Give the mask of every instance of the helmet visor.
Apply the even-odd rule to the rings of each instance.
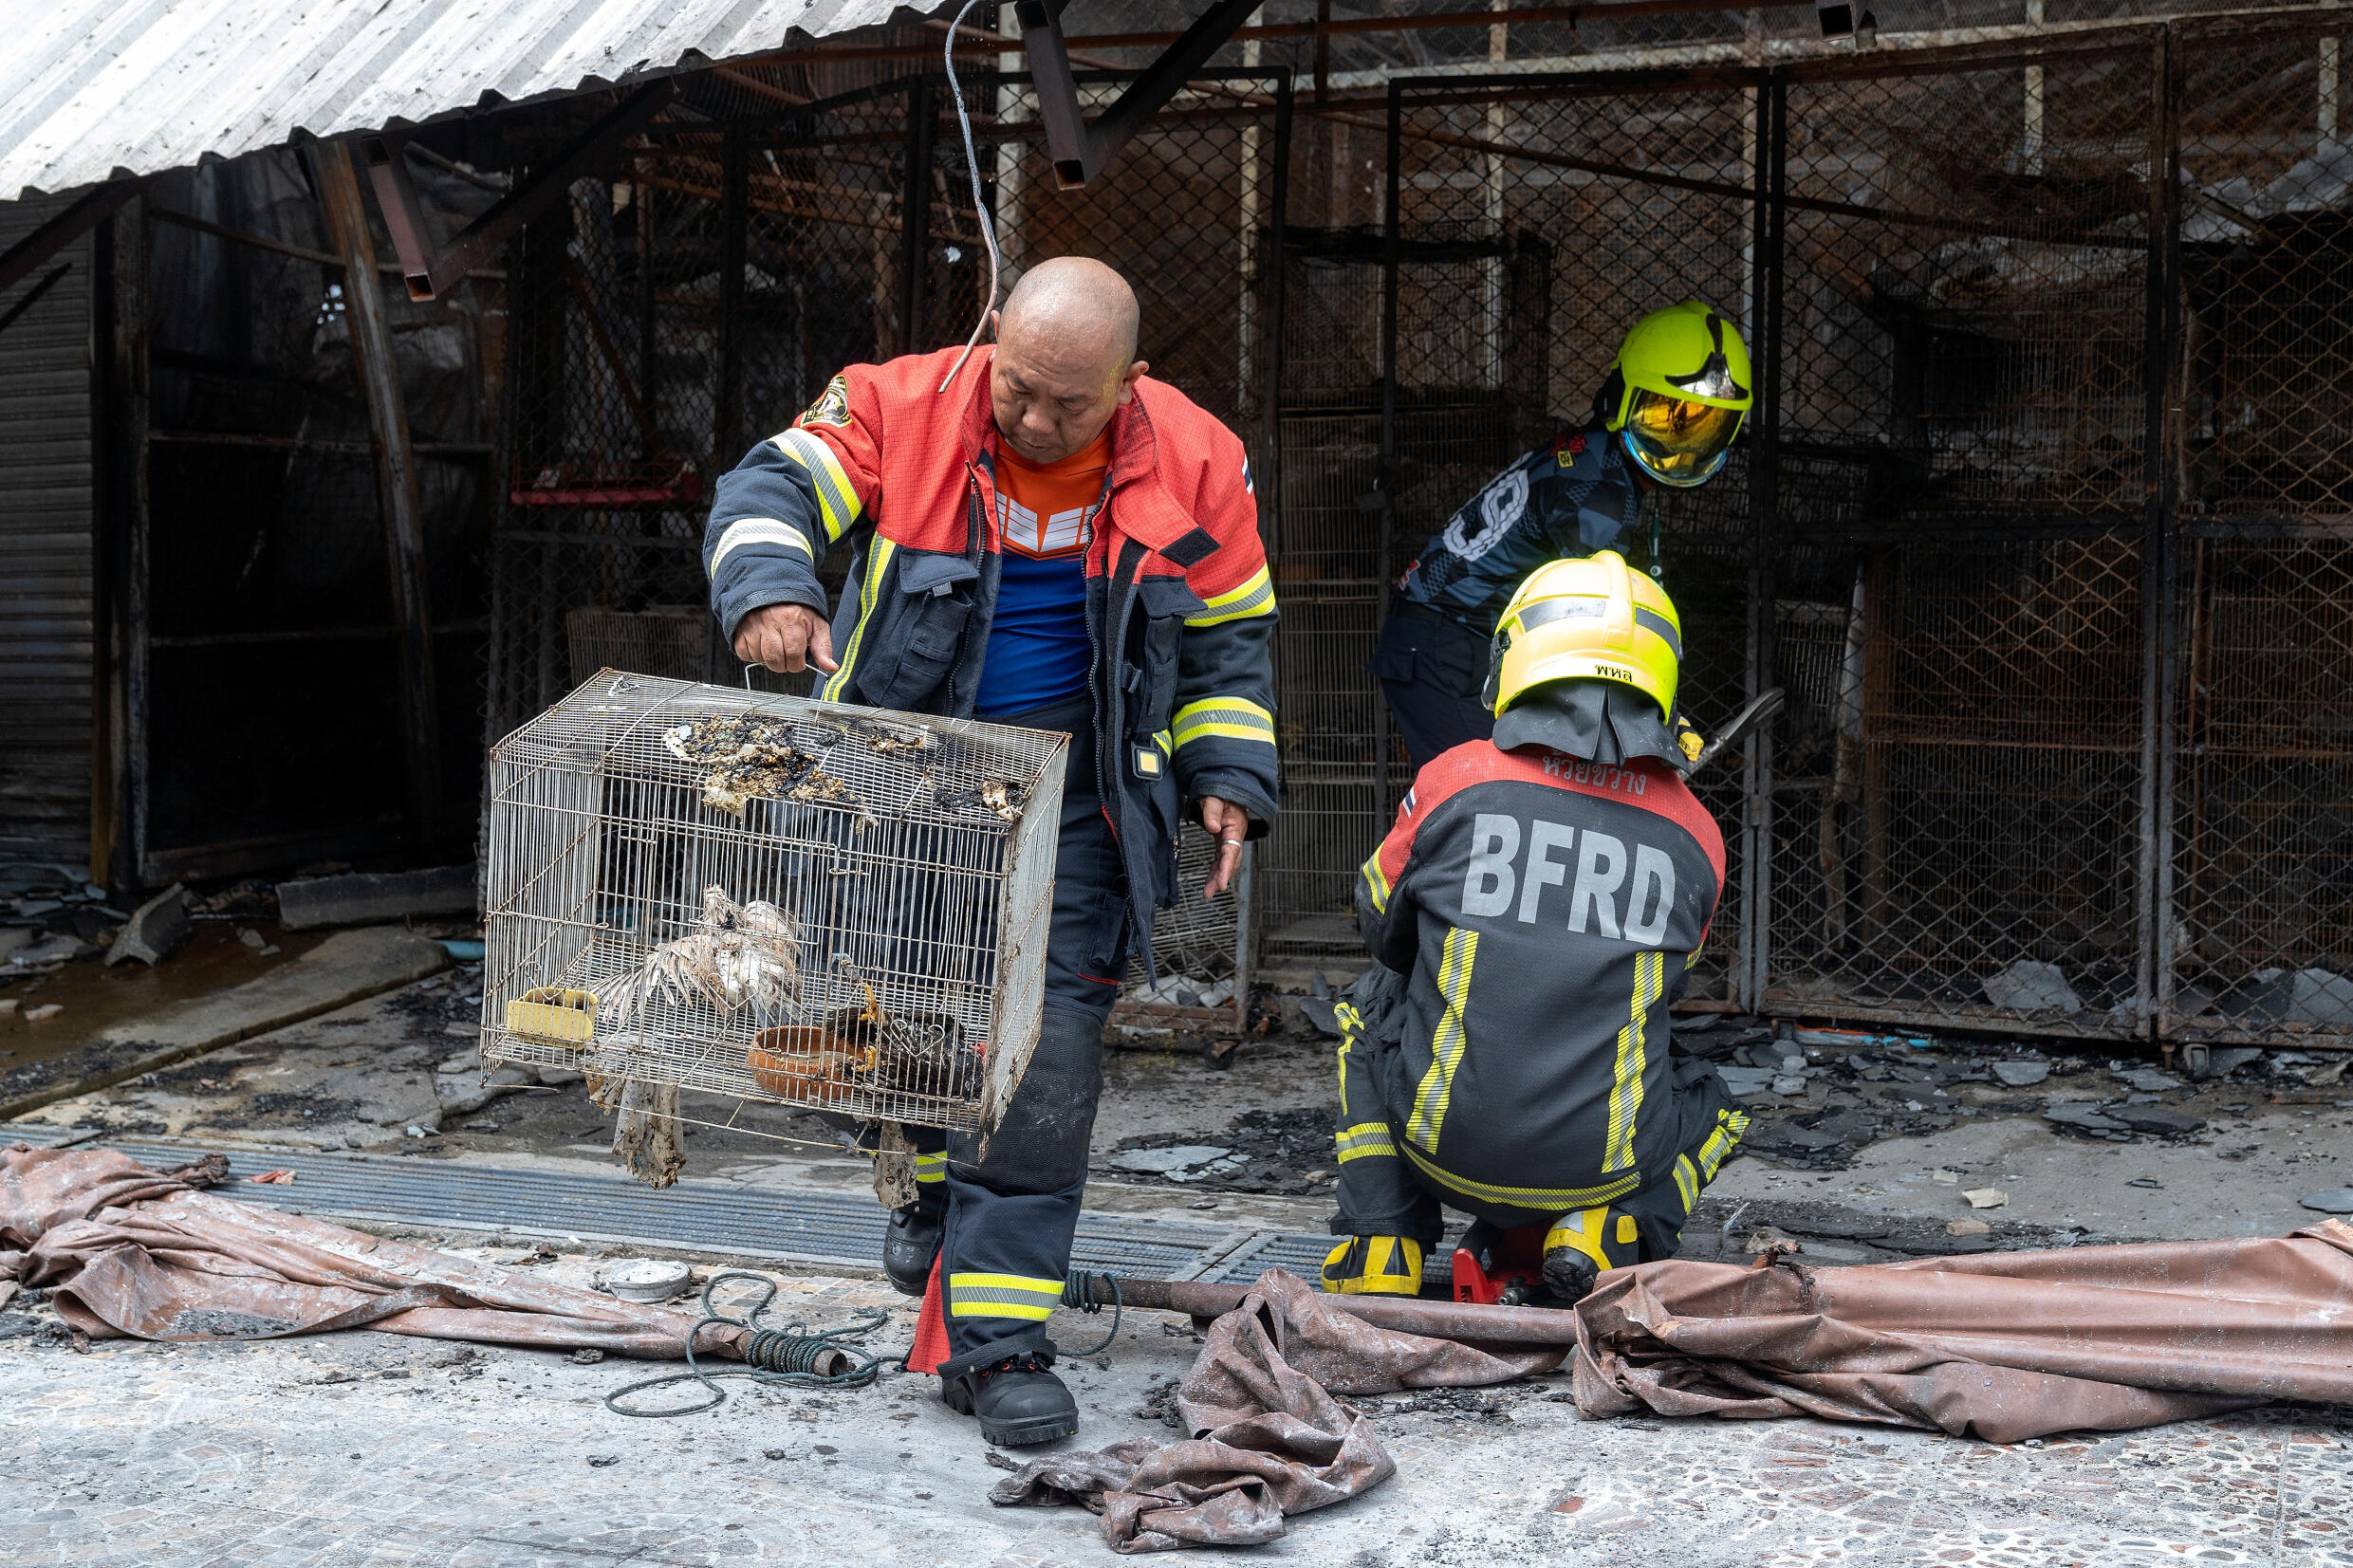
[[[1636,389],[1624,429],[1630,452],[1652,476],[1669,485],[1693,485],[1712,476],[1721,467],[1726,452],[1740,426],[1743,411],[1666,396],[1645,389]]]

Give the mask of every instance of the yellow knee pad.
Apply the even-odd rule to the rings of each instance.
[[[1326,1293],[1418,1296],[1422,1282],[1423,1249],[1417,1240],[1389,1236],[1357,1236],[1343,1242],[1327,1255],[1321,1278]]]
[[[1546,1234],[1545,1251],[1565,1247],[1585,1255],[1602,1270],[1631,1266],[1640,1261],[1640,1229],[1635,1219],[1605,1205],[1559,1216]]]

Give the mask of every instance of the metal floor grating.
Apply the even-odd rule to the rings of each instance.
[[[708,1181],[682,1181],[658,1191],[620,1173],[553,1171],[357,1153],[227,1150],[232,1179],[216,1190],[238,1200],[306,1213],[621,1243],[874,1269],[884,1232],[884,1214],[868,1194],[752,1188]],[[1321,1235],[1253,1231],[1087,1211],[1081,1216],[1072,1252],[1075,1267],[1141,1278],[1199,1278],[1223,1282],[1247,1282],[1270,1265],[1313,1277],[1332,1242]],[[0,1130],[0,1147],[18,1140],[45,1148],[83,1139],[102,1144],[159,1170],[182,1165],[217,1145],[91,1135],[93,1131],[28,1124]],[[293,1186],[256,1184],[239,1179],[273,1168],[294,1171]]]

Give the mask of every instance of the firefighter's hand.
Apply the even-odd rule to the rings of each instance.
[[[829,627],[823,616],[804,605],[787,603],[767,606],[750,612],[739,622],[733,645],[737,657],[746,664],[757,663],[775,673],[799,673],[812,664],[820,671],[830,673],[839,669],[832,653]]]
[[[1200,803],[1203,825],[1220,844],[1217,862],[1204,888],[1205,900],[1214,898],[1226,890],[1239,867],[1251,820],[1246,808],[1215,797],[1202,797]]]

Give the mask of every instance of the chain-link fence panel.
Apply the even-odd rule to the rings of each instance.
[[[2341,55],[2324,18],[2228,18],[1732,74],[1546,83],[1493,138],[1495,108],[1464,92],[1426,125],[1409,109],[1399,152],[1403,225],[1477,211],[1551,239],[1575,320],[1601,340],[1616,327],[1593,302],[1623,300],[1626,317],[1730,271],[1750,287],[1713,290],[1720,308],[1750,297],[1761,386],[1745,493],[1721,481],[1701,493],[1720,510],[1669,513],[1664,563],[1679,599],[1678,551],[1702,563],[1685,611],[1695,690],[1740,690],[1743,655],[1754,655],[1789,700],[1740,788],[1711,793],[1719,819],[1751,823],[1741,942],[1714,994],[1786,1014],[2210,1042],[2341,1040],[2353,1026],[2353,960],[2343,935],[2353,879],[2353,626],[2343,608],[2353,564],[2343,337],[2352,165],[2337,138]],[[1476,360],[1480,294],[1399,282],[1399,426],[1412,421],[1416,357]],[[1483,143],[1497,139],[1620,203],[1523,218],[1514,194],[1492,203]],[[1552,338],[1556,414],[1565,367],[1593,360],[1596,346]]]
[[[2346,1042],[2353,1034],[2353,393],[2344,326],[2353,287],[2353,157],[2341,130],[2342,37],[2310,18],[2269,37],[2206,39],[2179,49],[2180,311],[2176,474],[2183,518],[2171,640],[2168,900],[2157,968],[2165,1031],[2196,1042]]]
[[[2142,867],[2146,852],[2141,532],[2148,497],[2148,273],[2155,53],[2140,38],[2110,51],[1880,78],[1860,64],[1827,79],[1788,81],[1779,158],[1784,231],[1776,353],[1775,672],[1790,699],[1775,736],[1764,1005],[1873,1021],[2129,1035],[2144,1026]]]

